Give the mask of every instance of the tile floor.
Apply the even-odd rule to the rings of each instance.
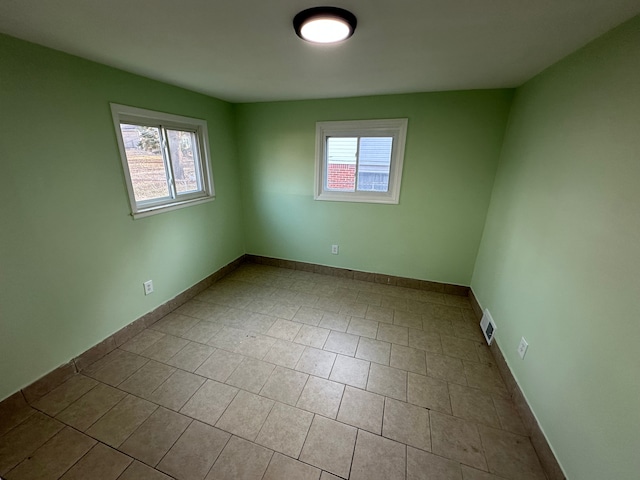
[[[16,415],[0,421],[0,476],[9,480],[39,479],[144,480],[262,479],[453,480],[545,479],[542,468],[483,339],[466,298],[257,265],[245,265]]]

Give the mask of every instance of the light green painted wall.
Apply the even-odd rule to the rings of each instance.
[[[640,17],[635,18],[539,75],[516,92],[486,226],[472,282],[473,289],[483,307],[488,307],[498,324],[497,341],[568,476],[571,480],[637,479],[640,468],[640,52]],[[523,335],[531,344],[524,362],[516,355],[516,346]]]
[[[512,93],[508,90],[494,90],[383,96],[325,100],[245,104],[237,106],[239,153],[241,161],[247,253],[421,279],[469,285],[486,214]],[[400,204],[396,205],[317,201],[313,200],[315,153],[315,125],[316,121],[409,117]],[[330,253],[331,244],[340,244],[340,254],[336,256]]]
[[[238,177],[231,105],[220,101],[0,35],[0,163],[2,167],[0,196],[0,398],[6,397],[202,279],[244,253]],[[130,218],[127,195],[108,102],[119,103],[205,119],[208,123],[217,198],[214,202],[136,220]],[[146,298],[143,294],[142,281],[153,279],[156,292]]]

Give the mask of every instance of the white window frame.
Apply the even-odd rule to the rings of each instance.
[[[203,120],[118,104],[112,103],[110,105],[125,178],[131,209],[131,215],[135,219],[215,200],[215,193],[211,169],[207,122]],[[169,129],[176,129],[194,132],[197,143],[199,165],[195,165],[201,180],[202,190],[183,194],[176,193],[175,188],[170,188],[170,197],[136,202],[121,129],[121,123]],[[167,145],[163,145],[162,153],[166,166],[169,156]],[[171,165],[164,167],[171,170]]]
[[[393,119],[316,122],[316,146],[315,187],[314,196],[315,200],[395,204],[399,203],[408,118]],[[359,191],[349,192],[325,190],[325,182],[327,171],[327,163],[326,146],[328,137],[393,137],[389,178],[389,188],[387,192],[371,191]]]

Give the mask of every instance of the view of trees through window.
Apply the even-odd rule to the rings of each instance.
[[[175,186],[175,194],[183,194],[201,190],[201,184],[197,167],[197,144],[194,132],[171,129],[164,130],[168,145],[169,158],[165,160],[162,150],[162,135],[159,127],[135,125],[123,123],[120,125],[130,174],[136,202],[152,200],[171,197],[172,178]]]

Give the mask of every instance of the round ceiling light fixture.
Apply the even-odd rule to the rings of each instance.
[[[336,43],[347,39],[353,35],[357,24],[357,19],[351,12],[337,7],[322,6],[303,10],[294,17],[293,23],[296,34],[301,38],[309,42],[325,44]]]

